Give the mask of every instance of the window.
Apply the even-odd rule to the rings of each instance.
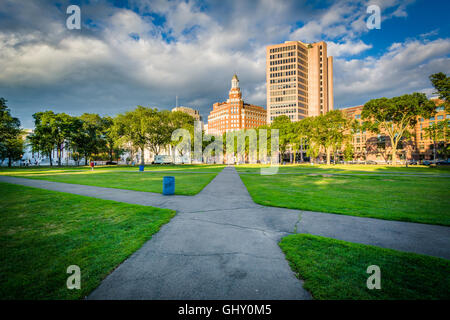
[[[435,117],[431,117],[430,120],[430,121],[434,121],[435,119]]]
[[[437,118],[437,120],[443,120],[443,115],[438,115]]]
[[[355,119],[360,119],[361,117],[361,115],[359,114],[357,115],[355,115]]]

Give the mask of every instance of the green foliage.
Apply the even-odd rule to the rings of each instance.
[[[445,131],[448,125],[449,121],[442,121],[432,124],[428,127],[424,128],[425,133],[425,137],[429,138],[432,141],[433,145],[433,154],[434,160],[436,160],[437,150],[437,146],[439,142],[444,140],[445,136]]]
[[[13,161],[21,160],[23,154],[24,142],[22,136],[22,131],[20,128],[20,123],[19,119],[11,116],[10,110],[5,103],[7,102],[4,98],[0,98],[0,160],[8,159],[8,166],[11,167]]]
[[[310,129],[310,140],[315,146],[315,148],[323,148],[326,153],[327,164],[330,164],[330,156],[332,151],[340,149],[343,143],[347,138],[346,132],[349,126],[349,121],[340,110],[334,110],[325,114],[313,118],[309,127]]]
[[[430,117],[435,111],[435,106],[434,102],[428,100],[425,94],[416,92],[392,98],[385,98],[373,99],[365,104],[362,113],[362,117],[367,123],[368,128],[374,132],[379,132],[382,130],[387,134],[390,139],[391,144],[392,164],[396,165],[397,151],[399,142],[405,137],[409,135],[409,130],[417,123],[417,116]]]
[[[351,144],[347,143],[344,150],[344,160],[347,161],[352,161],[354,157],[354,152],[353,148]]]
[[[446,111],[450,113],[450,77],[446,76],[444,73],[440,72],[441,73],[432,74],[429,78],[437,92],[434,93],[439,94],[440,99],[444,100],[445,104]]]

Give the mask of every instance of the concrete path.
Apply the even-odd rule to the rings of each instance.
[[[158,194],[108,188],[104,188],[0,176],[0,181],[124,202],[172,209],[177,210],[177,215],[136,252],[103,281],[101,285],[90,295],[89,299],[306,299],[310,298],[290,269],[277,243],[284,236],[294,232],[307,233],[349,241],[446,258],[450,259],[450,227],[375,219],[261,206],[254,203],[233,167],[226,167],[211,183],[195,196],[165,196]]]

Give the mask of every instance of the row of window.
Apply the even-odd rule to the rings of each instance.
[[[443,120],[444,119],[444,115],[439,115],[435,117],[435,116],[429,118],[429,121],[434,121],[435,119],[439,120]],[[446,119],[450,119],[450,114],[447,114],[446,117]],[[423,122],[424,120],[424,118],[420,118],[420,121]]]
[[[305,91],[298,89],[299,90],[293,89],[288,89],[288,90],[270,91],[270,96],[278,96],[289,95],[297,93],[300,95],[304,95],[306,98],[307,94],[306,91]]]
[[[287,76],[296,75],[296,71],[294,69],[293,71],[279,72],[274,73],[270,73],[270,78],[274,78],[278,77]]]
[[[271,97],[270,99],[270,103],[280,102],[287,101],[300,101],[307,102],[307,100],[305,97],[301,96],[282,96],[280,97]]]
[[[289,65],[285,65],[274,67],[270,67],[270,72],[286,70],[293,69],[295,69],[295,64],[291,64]]]
[[[275,53],[289,51],[296,49],[296,46],[295,45],[291,45],[289,46],[279,47],[270,49],[270,53]]]
[[[282,84],[272,85],[270,86],[270,90],[288,89],[292,88],[296,88],[296,83],[294,82],[295,83]]]
[[[281,64],[290,63],[296,62],[296,58],[291,58],[287,59],[283,59],[281,60],[270,61],[270,65],[277,65]]]

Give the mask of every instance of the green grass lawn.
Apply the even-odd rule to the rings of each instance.
[[[136,250],[174,216],[175,212],[171,210],[128,204],[9,184],[0,183],[0,240],[1,244],[0,253],[0,299],[80,299],[89,294],[116,267]],[[66,270],[69,265],[78,265],[81,269],[81,290],[69,290],[66,286],[67,276]]]
[[[407,168],[404,166],[369,165],[327,165],[295,164],[279,165],[279,173],[315,173],[319,174],[334,173],[368,173],[372,174],[377,173],[407,173],[411,174],[444,175],[450,175],[450,166],[410,166]],[[259,173],[261,167],[269,167],[268,165],[250,164],[236,166],[237,171],[243,173]]]
[[[387,299],[407,300],[418,299],[450,299],[450,278],[448,274],[450,267],[450,262],[444,259],[359,244],[304,234],[295,234],[283,238],[280,245],[292,269],[304,283],[304,288],[310,292],[315,299],[362,299],[366,300]],[[380,267],[381,275],[381,289],[368,290],[366,282],[370,274],[366,273],[367,267],[371,265],[376,265]]]
[[[241,174],[241,178],[255,202],[263,205],[274,206],[313,211],[325,212],[384,219],[443,225],[450,226],[450,178],[446,177],[385,175],[373,176],[363,175],[347,176],[327,175],[299,175],[289,174],[277,175]]]
[[[0,175],[4,175],[34,179],[94,186],[134,190],[139,191],[162,193],[162,183],[163,177],[169,175],[175,177],[175,194],[186,195],[194,195],[201,191],[224,167],[219,165],[178,165],[176,166],[147,166],[144,172],[139,172],[137,166],[133,167],[129,166],[110,167],[106,166],[96,168],[92,171],[88,168],[84,167],[68,168],[48,168],[20,168],[4,169],[0,170]],[[164,172],[153,172],[155,171],[166,171]]]

